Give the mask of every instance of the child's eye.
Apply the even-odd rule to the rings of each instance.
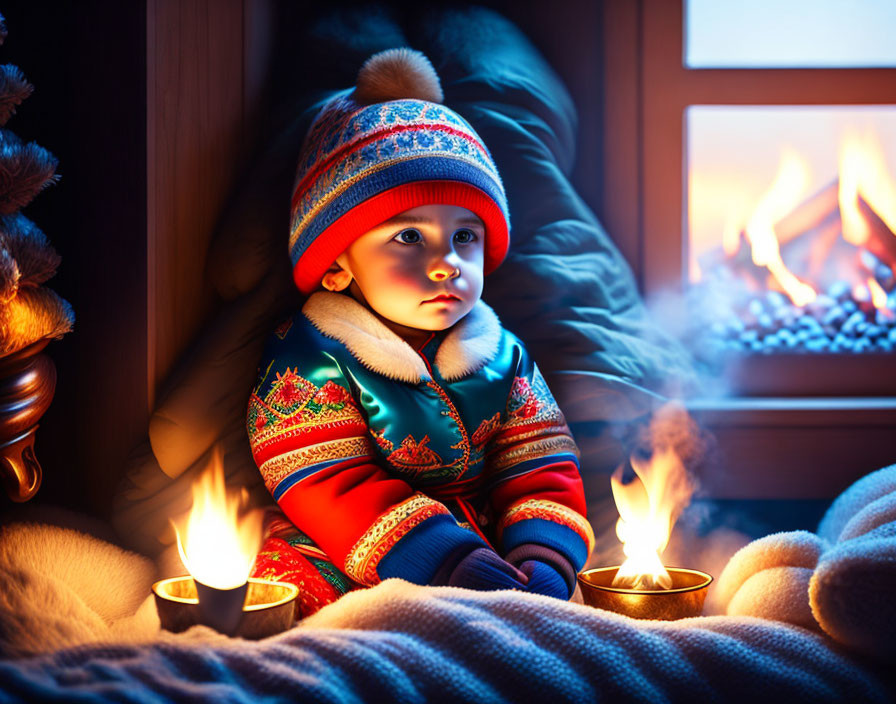
[[[455,241],[462,244],[472,243],[477,240],[477,235],[470,230],[463,229],[458,231],[454,234]]]
[[[422,235],[415,229],[407,229],[397,234],[394,239],[395,239],[404,244],[415,244],[422,241]]]

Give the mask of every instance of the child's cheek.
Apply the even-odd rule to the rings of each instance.
[[[407,287],[411,286],[418,285],[420,281],[426,278],[423,265],[409,258],[396,261],[389,268],[385,273],[387,281],[397,286]]]

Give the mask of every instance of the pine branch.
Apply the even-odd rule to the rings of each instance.
[[[0,128],[0,214],[9,215],[26,206],[42,189],[58,180],[55,171],[58,161],[51,153],[33,142],[25,144],[11,131]]]
[[[19,68],[10,64],[0,65],[0,126],[4,125],[15,112],[17,106],[23,102],[34,90],[33,86],[27,81]]]
[[[5,356],[39,340],[48,337],[58,338],[71,330],[74,323],[74,314],[70,304],[48,288],[38,287],[21,290],[8,304],[0,305],[0,356]]]
[[[18,284],[20,276],[19,269],[13,256],[6,247],[1,233],[0,236],[0,304],[6,304],[15,296],[18,290]]]
[[[43,283],[54,275],[62,259],[36,224],[20,213],[16,213],[12,215],[0,216],[0,242],[8,251],[15,261],[19,274],[18,286],[36,286]]]

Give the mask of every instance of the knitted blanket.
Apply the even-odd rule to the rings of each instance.
[[[198,625],[186,634],[143,645],[90,645],[17,662],[0,662],[0,701],[256,702],[266,697],[303,701],[350,702],[388,701],[403,702],[760,701],[892,701],[893,694],[879,674],[833,647],[829,639],[800,628],[749,617],[706,617],[676,622],[643,622],[542,596],[508,592],[479,593],[447,587],[428,589],[392,578],[371,589],[350,594],[284,634],[257,643],[219,637]]]
[[[713,588],[725,614],[667,623],[638,621],[578,604],[520,592],[480,592],[448,587],[422,587],[392,578],[371,589],[350,593],[282,635],[259,642],[228,639],[198,625],[182,635],[161,632],[149,588],[159,569],[164,575],[180,568],[153,562],[77,530],[32,523],[11,524],[0,532],[0,657],[0,701],[254,701],[267,696],[313,701],[491,702],[548,701],[777,701],[896,701],[896,684],[889,673],[896,658],[893,594],[896,554],[896,464],[861,478],[831,505],[816,534],[804,532],[767,536],[747,545],[731,558]]]

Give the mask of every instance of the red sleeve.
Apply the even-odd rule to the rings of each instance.
[[[513,381],[501,427],[491,438],[488,449],[490,502],[496,516],[499,542],[502,556],[523,543],[537,543],[562,552],[577,569],[581,569],[594,545],[593,531],[586,518],[586,504],[578,461],[578,450],[563,416],[536,365],[523,352],[519,367]]]

